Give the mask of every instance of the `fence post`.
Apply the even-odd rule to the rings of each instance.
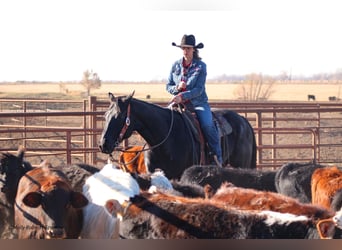
[[[72,152],[71,151],[71,131],[69,130],[67,131],[66,132],[66,150],[67,164],[71,164],[71,156]]]
[[[258,140],[256,141],[257,145],[256,145],[258,150],[257,151],[257,165],[263,163],[262,156],[262,149],[258,146],[262,146],[262,114],[259,110],[257,113],[256,111],[256,125],[258,136]]]
[[[97,107],[96,103],[97,101],[96,96],[89,96],[89,110],[93,112],[94,111],[96,111],[96,107]],[[94,114],[89,117],[89,129],[91,129],[94,131],[97,129],[96,114]],[[94,148],[96,145],[97,147],[97,137],[95,133],[93,133],[93,134],[89,136],[89,148]],[[89,160],[90,164],[94,165],[96,164],[95,160],[96,161],[97,156],[96,152],[93,152],[89,153]]]
[[[275,112],[271,113],[273,114],[272,119],[273,117],[272,123],[272,127],[274,130],[277,126],[277,113]],[[272,159],[273,159],[272,163],[275,164],[275,161],[277,153],[277,149],[275,148],[273,148],[272,151]],[[277,145],[277,137],[274,131],[272,134],[272,143],[273,145]]]

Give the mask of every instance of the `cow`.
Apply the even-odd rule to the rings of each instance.
[[[332,238],[334,235],[335,224],[341,228],[340,215],[336,215],[335,219],[328,221],[321,221],[318,229],[316,221],[304,215],[297,215],[286,213],[282,213],[266,210],[243,210],[230,206],[223,207],[221,203],[217,203],[209,199],[191,198],[176,196],[161,192],[155,193],[140,192],[140,194],[131,198],[129,202],[123,205],[124,212],[119,228],[120,236],[126,239],[238,239],[283,239]]]
[[[316,100],[315,95],[309,94],[308,95],[308,101],[312,100],[315,101]]]
[[[197,198],[190,198],[172,194],[168,192],[158,191],[151,193],[147,191],[141,190],[135,178],[119,169],[106,166],[99,173],[95,174],[96,178],[95,183],[86,181],[87,185],[94,185],[89,188],[91,196],[99,201],[95,202],[89,197],[90,202],[106,210],[107,215],[112,216],[112,223],[107,222],[104,217],[98,217],[98,213],[92,211],[94,219],[85,223],[83,230],[88,226],[88,232],[94,232],[93,238],[119,237],[129,239],[140,238],[176,239],[185,238],[221,238],[234,239],[257,238],[305,238],[310,237],[319,238],[319,232],[316,227],[315,221],[307,216],[281,213],[270,211],[257,211],[236,209],[232,206],[222,206],[222,204],[209,199]],[[323,234],[332,237],[333,233],[330,229],[334,228],[334,224],[330,222],[322,222]],[[106,221],[106,224],[100,222],[100,230],[93,221]],[[334,223],[341,219],[337,216]],[[85,214],[85,218],[90,218],[89,214]],[[105,174],[100,173],[105,169]],[[105,229],[106,225],[112,225]],[[100,235],[95,233],[100,231]]]
[[[239,209],[246,210],[268,210],[283,213],[288,213],[296,215],[304,215],[310,218],[317,220],[325,219],[333,217],[335,213],[328,208],[324,208],[318,205],[316,206],[312,204],[304,203],[300,203],[298,200],[275,192],[263,191],[247,188],[236,187],[230,183],[223,183],[216,193],[213,193],[209,185],[205,186],[206,197],[216,202],[221,203],[225,206],[232,206]]]
[[[9,153],[2,153],[0,160],[0,239],[10,239],[17,238],[17,234],[14,225],[14,205],[15,197],[17,192],[17,188],[20,178],[28,171],[33,169],[32,165],[27,161],[24,160],[25,148],[19,147],[18,151],[16,155]]]
[[[174,191],[173,194],[177,194],[181,196],[192,198],[205,198],[206,194],[205,195],[204,187],[198,184],[194,183],[183,183],[182,181],[174,180],[170,180],[171,183]]]
[[[328,167],[316,169],[312,175],[311,182],[312,204],[318,204],[324,207],[329,209],[333,209],[336,211],[340,210],[342,205],[342,198],[341,194],[342,186],[342,170],[335,167]]]
[[[220,187],[223,182],[229,182],[239,187],[251,188],[259,190],[272,191],[276,192],[275,181],[275,176],[278,171],[268,170],[247,169],[229,168],[219,168],[214,165],[194,165],[184,171],[180,179],[180,182],[185,183],[197,184],[203,187],[208,184],[216,191]]]
[[[88,200],[82,193],[73,191],[67,177],[62,171],[46,166],[41,166],[33,169],[27,172],[20,180],[18,184],[18,188],[14,206],[14,216],[15,226],[17,230],[19,239],[55,239],[68,238],[73,239],[78,238],[81,232],[83,223],[83,215],[82,208],[88,204]]]
[[[131,174],[137,181],[141,190],[153,192],[153,190],[168,192],[173,194],[182,196],[195,198],[196,197],[200,197],[204,198],[205,196],[204,188],[198,184],[192,183],[184,183],[180,181],[176,180],[168,180],[163,171],[159,169],[155,169],[157,170],[153,173],[137,174]]]
[[[129,198],[132,197],[140,192],[140,188],[137,182],[130,173],[123,171],[112,164],[106,164],[100,171],[87,178],[83,187],[83,193],[90,203],[83,209],[84,222],[81,234],[81,238],[90,239],[119,239],[119,225],[121,210],[121,206],[125,201],[129,201]]]
[[[83,186],[87,178],[100,171],[100,169],[94,166],[82,163],[77,163],[75,164],[69,164],[63,165],[53,166],[54,169],[57,169],[63,172],[67,177],[73,190],[77,192],[82,192]]]
[[[165,176],[164,172],[160,169],[157,169],[152,173],[137,174],[131,173],[131,174],[136,180],[138,183],[141,190],[148,190],[152,192],[157,189],[166,191],[169,190],[173,190],[173,187],[170,180]]]
[[[277,192],[297,199],[303,203],[311,203],[312,199],[311,190],[311,180],[312,174],[315,170],[321,168],[325,167],[322,165],[309,162],[310,163],[304,163],[290,162],[281,166],[278,170],[275,176],[275,184]]]
[[[191,193],[191,188],[187,188],[183,186],[180,187],[176,186],[182,191],[174,190],[173,185],[165,176],[163,170],[158,170],[151,174],[145,173],[147,174],[138,175],[126,172],[112,164],[107,164],[98,172],[88,178],[83,186],[83,193],[90,203],[83,209],[84,215],[84,223],[80,238],[93,239],[115,239],[119,238],[118,229],[122,214],[121,204],[128,201],[130,197],[139,194],[141,190],[153,193],[158,192],[165,192],[180,195]],[[202,187],[203,196],[204,198],[204,192]]]
[[[147,168],[145,164],[144,149],[145,146],[136,145],[138,146],[131,146],[127,148],[119,154],[119,166],[124,170],[131,173],[143,174],[148,172]]]

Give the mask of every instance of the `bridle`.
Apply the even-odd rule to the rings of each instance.
[[[127,115],[125,121],[125,123],[120,132],[118,140],[115,142],[117,143],[116,146],[121,142],[122,142],[124,135],[125,134],[127,130],[130,125],[130,116],[131,106],[129,102],[127,110]]]
[[[126,115],[125,123],[120,132],[118,139],[116,140],[114,150],[122,152],[136,152],[140,153],[145,151],[152,150],[162,145],[169,137],[171,133],[173,127],[174,121],[174,113],[172,107],[170,107],[171,115],[171,122],[168,133],[167,134],[165,138],[160,142],[159,143],[149,147],[145,148],[145,145],[142,150],[135,151],[131,151],[119,149],[116,149],[120,143],[121,143],[126,132],[131,123],[130,124],[131,107],[129,102],[127,109],[127,117]],[[111,161],[114,161],[114,158],[110,152],[109,156]]]

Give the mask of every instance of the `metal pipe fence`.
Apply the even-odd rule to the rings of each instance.
[[[107,156],[100,152],[97,145],[101,134],[104,120],[103,115],[109,105],[107,101],[99,100],[95,97],[91,97],[81,101],[37,100],[28,100],[0,99],[0,152],[16,152],[20,144],[26,148],[26,157],[35,164],[47,158],[51,161],[57,160],[55,164],[71,164],[80,162],[100,166],[107,160]],[[288,162],[306,162],[311,161],[323,164],[330,164],[339,165],[342,161],[341,151],[342,143],[342,129],[341,125],[342,111],[342,104],[338,103],[289,102],[285,103],[269,102],[214,102],[210,104],[214,108],[234,110],[244,116],[249,120],[255,131],[257,146],[257,168],[276,168]],[[123,143],[122,147],[137,143],[137,139],[131,138]],[[155,104],[167,107],[167,102],[155,102]]]

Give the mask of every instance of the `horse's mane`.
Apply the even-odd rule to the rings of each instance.
[[[141,104],[149,106],[155,107],[159,109],[169,109],[166,107],[164,107],[154,103],[141,100],[136,98],[132,98],[131,102],[132,101],[134,101]]]

